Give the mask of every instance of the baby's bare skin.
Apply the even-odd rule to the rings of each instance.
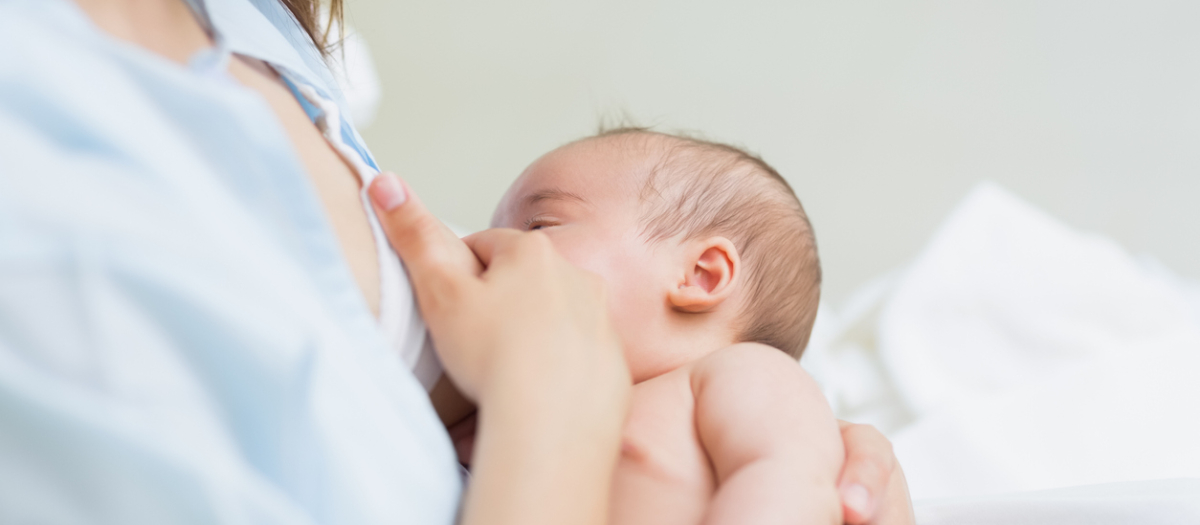
[[[700,523],[716,488],[716,480],[707,455],[700,444],[694,417],[696,400],[692,390],[691,370],[690,364],[634,386],[629,416],[623,433],[621,458],[614,476],[610,522],[633,525],[642,523],[667,525]]]
[[[841,467],[842,445],[831,410],[813,380],[780,351],[758,344],[738,344],[719,351],[670,372],[636,385],[623,439],[622,454],[614,479],[610,523],[623,525],[658,524],[841,523],[840,507],[834,484]]]
[[[609,523],[624,525],[842,523],[836,483],[844,456],[842,441],[830,408],[812,379],[785,353],[765,345],[738,342],[744,277],[736,247],[724,237],[649,242],[641,232],[640,188],[659,158],[654,142],[632,147],[618,139],[598,139],[569,145],[545,155],[526,170],[504,197],[493,222],[494,226],[543,231],[567,260],[604,278],[609,294],[610,317],[622,342],[635,387],[612,491]]]

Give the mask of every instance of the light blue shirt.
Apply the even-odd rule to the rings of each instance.
[[[313,188],[274,113],[257,94],[212,71],[203,54],[187,68],[102,34],[73,4],[64,0],[0,0],[0,523],[77,524],[296,524],[453,523],[462,489],[451,444],[418,382],[386,341],[361,297]],[[329,72],[308,39],[277,0],[207,0],[208,15],[227,49],[264,60],[297,82],[339,101]],[[372,163],[354,128],[344,122],[343,137]]]

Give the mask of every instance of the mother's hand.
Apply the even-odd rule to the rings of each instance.
[[[878,430],[871,426],[839,421],[847,456],[838,485],[842,500],[845,522],[852,525],[905,525],[914,524],[915,520],[906,482],[901,468],[895,457],[891,444]]]
[[[462,392],[478,402],[486,402],[487,391],[508,380],[495,377],[499,374],[515,374],[544,384],[565,373],[589,376],[602,372],[626,378],[625,366],[618,341],[608,322],[602,279],[573,266],[560,256],[543,233],[495,228],[461,240],[431,214],[394,174],[381,174],[371,189],[384,230],[409,272],[421,312],[433,336],[445,369]]]
[[[472,484],[464,506],[462,523],[565,524],[606,522],[611,473],[618,457],[621,427],[624,421],[631,384],[618,339],[609,324],[602,280],[565,262],[542,233],[492,229],[470,237],[467,245],[427,211],[396,176],[382,173],[372,184],[369,191],[384,230],[408,270],[416,297],[448,375],[479,406],[478,425],[472,462]]]

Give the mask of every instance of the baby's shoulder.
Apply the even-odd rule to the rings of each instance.
[[[747,403],[766,403],[772,406],[796,404],[815,400],[825,405],[824,397],[818,384],[806,372],[794,358],[780,350],[767,345],[755,343],[739,343],[714,352],[693,363],[690,375],[690,386],[697,405],[713,405],[736,411],[738,407]]]
[[[803,375],[803,371],[796,360],[779,349],[760,343],[746,342],[732,345],[713,352],[693,363],[690,372],[691,379],[695,388],[697,382],[703,382],[715,379],[754,380],[793,378],[798,373]]]

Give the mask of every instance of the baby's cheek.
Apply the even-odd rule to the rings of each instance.
[[[617,236],[598,234],[582,229],[550,229],[547,233],[565,259],[578,267],[596,274],[606,281],[610,318],[624,345],[628,348],[644,347],[660,326],[665,306],[665,291],[662,287],[662,277],[657,275],[662,266],[652,253],[639,243],[630,243],[628,239]]]
[[[627,271],[623,273],[616,273],[605,279],[609,284],[609,304],[611,317],[626,346],[642,347],[661,326],[665,298],[657,285],[639,272]]]
[[[587,239],[569,227],[556,227],[539,230],[546,235],[557,250],[567,261],[580,268],[600,274],[594,269],[598,252],[591,247]]]

